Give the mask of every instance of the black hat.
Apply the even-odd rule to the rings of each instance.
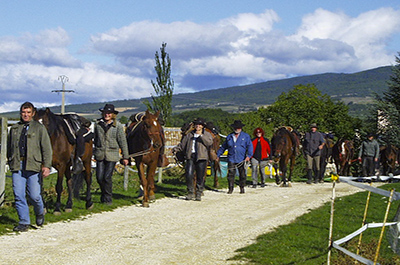
[[[312,123],[310,126],[310,128],[318,128],[317,124],[316,123]]]
[[[202,118],[197,118],[195,119],[194,119],[193,123],[196,124],[200,124],[204,126],[206,125],[206,121]]]
[[[241,128],[245,126],[246,125],[242,123],[241,120],[235,120],[233,124],[231,124],[231,128],[232,127],[235,129]]]
[[[115,108],[113,104],[106,104],[102,109],[98,109],[102,112],[111,112],[115,114],[118,114],[119,112],[115,110]]]
[[[367,134],[367,138],[368,138],[376,136],[374,134],[370,132],[370,133]]]

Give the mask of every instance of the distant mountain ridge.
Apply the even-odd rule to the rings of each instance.
[[[247,111],[256,110],[258,107],[272,104],[281,93],[293,89],[295,85],[299,85],[314,84],[322,93],[330,96],[335,99],[344,101],[347,105],[349,103],[357,109],[370,103],[374,93],[380,94],[387,89],[387,84],[392,74],[392,66],[386,66],[350,74],[338,73],[325,73],[270,81],[240,86],[229,87],[190,93],[174,94],[172,101],[173,113],[202,108],[219,108],[231,112]],[[129,116],[133,113],[145,110],[145,106],[142,102],[143,99],[134,99],[130,100],[121,100],[110,102],[118,108],[121,108],[120,115]],[[66,105],[66,111],[84,114],[90,117],[99,116],[99,108],[103,107],[104,103],[85,103],[87,104]],[[53,112],[60,112],[60,106],[56,107],[50,107]],[[11,113],[3,113],[2,116],[10,116]]]

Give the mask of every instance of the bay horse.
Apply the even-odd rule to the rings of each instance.
[[[322,148],[320,154],[320,173],[319,180],[323,182],[324,177],[327,166],[327,165],[331,160],[332,162],[332,151],[334,144],[333,137],[332,137],[328,134],[323,134],[324,140],[325,138],[325,143]]]
[[[353,141],[349,140],[341,139],[336,142],[332,148],[332,155],[336,166],[337,172],[340,176],[349,176],[350,174],[350,169],[351,163],[355,161],[354,158],[353,160],[355,150],[354,147]]]
[[[127,128],[126,135],[127,133],[127,140],[130,157],[134,158],[141,184],[143,188],[143,194],[142,207],[149,207],[149,201],[155,199],[155,188],[154,177],[158,164],[161,148],[164,147],[163,130],[158,118],[159,118],[159,111],[153,114],[146,110],[146,112],[140,114],[140,118],[133,120]],[[134,117],[139,117],[137,113]],[[145,165],[147,166],[145,174]]]
[[[398,164],[398,159],[399,151],[397,147],[393,145],[389,144],[388,145],[380,147],[380,161],[382,165],[383,170],[382,174],[388,177],[389,173],[394,173],[397,162]]]
[[[299,142],[297,134],[286,127],[279,127],[273,135],[271,142],[271,151],[272,157],[274,161],[274,167],[276,172],[278,172],[278,168],[282,173],[282,181],[280,178],[278,173],[275,175],[277,185],[281,184],[281,186],[286,187],[291,187],[290,181],[291,182],[292,175],[295,164],[296,157],[299,151]],[[290,164],[290,170],[288,179],[286,179],[287,169],[289,162]]]
[[[73,203],[72,198],[74,192],[73,187],[73,179],[71,173],[71,168],[75,153],[75,146],[68,139],[66,125],[62,115],[54,114],[48,107],[44,110],[38,110],[35,116],[35,120],[41,122],[46,128],[49,134],[53,151],[52,166],[57,170],[58,174],[56,186],[57,199],[55,205],[54,214],[57,215],[61,214],[61,196],[63,189],[63,179],[65,175],[67,185],[68,197],[64,212],[71,212]],[[82,160],[84,167],[84,171],[79,175],[84,174],[86,183],[86,209],[93,209],[93,204],[91,194],[92,175],[91,170],[91,162],[93,150],[93,141],[91,140],[85,143],[85,152],[82,158]]]

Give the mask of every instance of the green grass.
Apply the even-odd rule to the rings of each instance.
[[[326,203],[325,205],[302,216],[296,219],[293,223],[276,228],[273,232],[259,236],[254,244],[248,246],[238,250],[236,256],[231,259],[236,260],[244,260],[254,264],[300,264],[305,265],[326,264],[327,260],[330,216],[331,203]],[[355,231],[361,227],[367,195],[366,191],[346,197],[338,198],[335,202],[335,207],[333,233],[333,240],[339,239]],[[388,200],[388,198],[372,193],[366,223],[382,222],[384,218]],[[364,231],[361,249],[362,256],[373,261],[381,228],[375,228]],[[378,262],[381,264],[400,264],[400,257],[393,253],[390,248],[385,233],[380,250]],[[335,249],[332,249],[332,253],[331,264],[354,264],[354,260],[344,255]],[[355,253],[358,241],[358,237],[355,238],[341,246],[346,248]],[[394,217],[400,202],[396,201],[392,203],[388,221],[389,223]],[[383,189],[389,190],[393,188],[399,189],[400,184],[388,184],[381,187]]]
[[[277,264],[281,265],[288,264],[327,264],[330,209],[330,202],[325,205],[298,218],[290,224],[277,227],[273,232],[259,236],[254,244],[237,250],[237,254],[231,259],[243,261],[253,264]],[[73,211],[69,213],[62,212],[62,216],[54,216],[52,207],[56,198],[55,190],[56,174],[44,179],[45,199],[48,208],[48,214],[46,214],[46,223],[83,219],[88,215],[105,211],[110,211],[118,207],[140,203],[137,199],[139,187],[137,174],[130,174],[128,191],[123,190],[123,176],[115,172],[113,176],[113,205],[109,206],[100,203],[100,191],[94,175],[93,177],[92,194],[95,205],[93,209],[89,211],[85,209],[84,192],[80,193],[81,199],[74,199]],[[367,192],[360,193],[337,199],[335,205],[333,240],[337,240],[353,232],[361,227],[365,204],[367,196]],[[163,172],[163,184],[156,184],[156,198],[183,196],[186,195],[186,185],[182,176],[183,170],[174,169]],[[13,206],[13,199],[11,184],[11,178],[6,178],[5,205],[0,208],[0,235],[11,233],[13,228],[18,222],[18,217]],[[388,199],[372,193],[370,207],[368,213],[367,222],[382,222],[384,217]],[[381,228],[368,229],[363,233],[362,250],[363,256],[373,260]],[[382,264],[400,264],[400,258],[391,251],[385,234],[383,239],[378,262]],[[347,257],[333,248],[331,264],[354,264],[353,260]],[[342,246],[356,253],[358,237]],[[388,221],[392,221],[399,206],[399,202],[395,200],[392,204]],[[400,184],[388,184],[380,187],[387,190],[394,189],[400,189]],[[206,177],[206,189],[213,189],[213,177]],[[227,178],[219,178],[220,188],[227,188]],[[65,190],[62,197],[62,204],[65,208],[67,192]],[[295,177],[293,181],[306,181],[302,178]],[[251,177],[247,177],[247,184],[251,185]],[[35,218],[32,210],[31,217],[33,223]],[[275,181],[268,178],[268,182]]]

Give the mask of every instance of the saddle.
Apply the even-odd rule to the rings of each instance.
[[[78,132],[82,129],[84,129],[84,133],[82,135],[86,143],[87,142],[88,142],[94,138],[94,134],[89,130],[87,129],[90,127],[91,123],[89,120],[76,114],[63,114],[65,115],[61,115],[61,117],[64,122],[63,124],[68,141],[71,145],[75,145]]]

